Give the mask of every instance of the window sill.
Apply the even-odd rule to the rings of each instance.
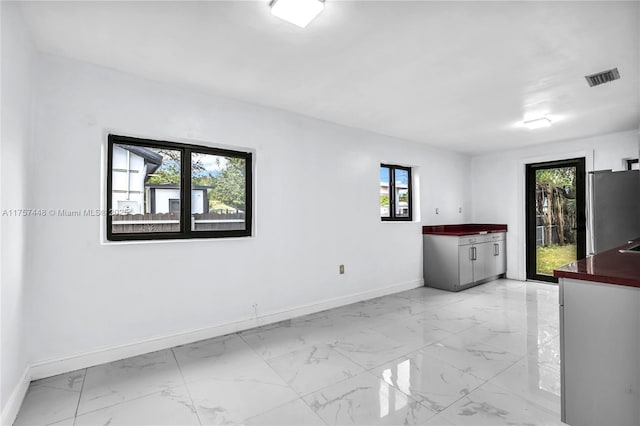
[[[132,245],[164,244],[171,243],[204,243],[218,241],[250,241],[256,239],[256,235],[250,235],[252,236],[220,238],[199,238],[177,239],[166,239],[144,240],[136,240],[114,241],[103,239],[99,242],[101,246],[109,246]]]

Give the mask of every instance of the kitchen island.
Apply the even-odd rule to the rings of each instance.
[[[504,276],[506,272],[506,239],[507,225],[499,224],[461,224],[453,225],[423,226],[423,273],[425,285],[432,287],[450,291],[458,291]]]
[[[640,243],[638,239],[626,245],[572,263],[554,271],[554,276],[559,279],[562,421],[570,425],[640,425],[640,252],[623,252]]]

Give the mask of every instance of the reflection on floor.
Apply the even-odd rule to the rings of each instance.
[[[374,424],[401,425],[560,424],[560,395],[558,293],[555,285],[499,280],[455,294],[425,287],[234,334],[98,366],[31,383],[15,425],[207,425],[211,424],[298,425]]]

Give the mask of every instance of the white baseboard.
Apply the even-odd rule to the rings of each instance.
[[[391,286],[350,295],[327,299],[320,302],[299,306],[291,309],[268,313],[255,318],[251,318],[229,323],[224,323],[198,329],[190,330],[122,345],[74,355],[62,358],[34,363],[29,370],[30,380],[35,380],[118,360],[216,337],[245,330],[346,305],[423,286],[423,279],[401,283]]]
[[[0,417],[0,425],[9,426],[13,424],[25,397],[31,380],[30,373],[30,368],[28,365],[25,369],[23,374],[13,390],[1,412]]]

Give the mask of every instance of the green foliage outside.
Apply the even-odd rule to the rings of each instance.
[[[213,189],[209,191],[209,198],[213,200],[218,200],[227,205],[237,209],[245,210],[245,160],[238,158],[228,158],[226,166],[215,179],[213,183]]]
[[[245,210],[245,159],[227,157],[223,167],[219,158],[217,158],[217,170],[209,170],[202,162],[201,158],[197,157],[192,163],[192,185],[208,187],[209,206],[212,210],[230,208]],[[149,177],[147,184],[180,184],[180,160],[178,151],[164,150],[158,150],[165,157],[162,165]]]
[[[538,246],[536,249],[536,266],[538,274],[549,275],[553,275],[553,270],[572,262],[576,260],[577,254],[577,249],[575,244],[568,244],[563,246],[558,245],[542,246]]]
[[[390,201],[389,200],[389,195],[387,194],[384,194],[380,195],[380,206],[389,206]],[[401,202],[408,202],[408,192],[400,192],[398,196],[398,201]]]
[[[551,245],[554,241],[553,227],[557,228],[558,245],[575,244],[575,234],[571,230],[576,227],[576,207],[575,203],[576,177],[576,169],[572,167],[564,167],[562,168],[541,169],[536,171],[536,214],[540,219],[543,226],[545,245]]]

